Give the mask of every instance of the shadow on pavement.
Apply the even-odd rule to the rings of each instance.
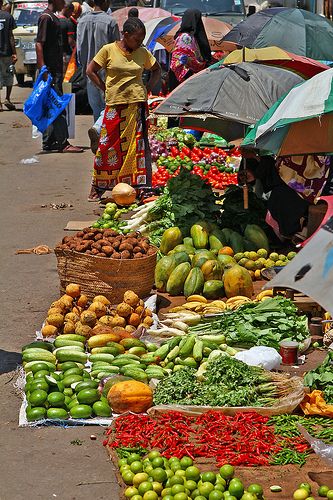
[[[20,353],[7,351],[0,349],[0,374],[8,373],[9,372],[13,371],[18,367],[16,366],[22,363],[22,357]]]

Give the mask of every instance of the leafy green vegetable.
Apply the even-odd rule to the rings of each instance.
[[[307,373],[304,378],[304,385],[308,387],[312,390],[319,390],[323,391],[325,401],[329,404],[333,404],[333,352],[330,351],[321,365]]]
[[[255,345],[269,346],[279,350],[279,343],[283,340],[293,340],[301,342],[309,336],[307,320],[306,316],[298,316],[297,309],[291,300],[280,297],[274,297],[258,303],[249,303],[242,306],[235,311],[226,312],[217,319],[213,318],[205,319],[197,325],[190,328],[191,333],[199,332],[203,333],[215,334],[223,332],[226,338],[227,345],[242,347],[251,347]]]

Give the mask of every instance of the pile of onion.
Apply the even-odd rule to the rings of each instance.
[[[117,205],[126,206],[133,204],[136,198],[136,192],[134,188],[128,184],[124,183],[119,183],[112,189],[111,193],[111,197],[112,199]]]

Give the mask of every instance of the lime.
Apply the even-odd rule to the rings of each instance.
[[[287,254],[287,256],[288,260],[292,260],[296,255],[296,252],[292,252],[294,251],[290,252]]]
[[[174,500],[188,500],[188,495],[184,492],[180,492],[173,496]]]
[[[174,456],[170,457],[169,461],[170,465],[171,463],[177,461],[175,462],[180,462],[179,458]]]
[[[250,260],[255,261],[260,257],[262,256],[258,255],[255,251],[250,251],[249,258]]]
[[[232,478],[234,474],[234,468],[233,466],[229,464],[224,464],[220,469],[220,475],[223,479],[227,480]]]
[[[202,483],[203,482],[209,482],[213,484],[215,484],[216,480],[216,474],[213,472],[204,472],[201,476]]]
[[[122,477],[125,484],[129,485],[133,485],[134,472],[133,474],[133,472],[129,470],[125,470],[122,474]]]
[[[163,496],[163,500],[174,500],[174,497],[173,496],[168,494],[168,496],[167,494],[164,498]]]
[[[198,489],[196,489],[192,491],[191,495],[191,499],[196,499],[194,498],[200,497],[200,494]]]
[[[274,267],[275,265],[275,261],[271,260],[272,259],[267,259],[265,262],[265,267],[267,268]]]
[[[176,484],[180,484],[183,485],[184,483],[184,478],[181,476],[175,475],[169,479],[170,485],[171,487]]]
[[[177,476],[182,476],[184,479],[185,481],[185,471],[181,469],[180,469],[176,471],[174,475]]]
[[[326,494],[328,500],[333,500],[333,490],[331,489],[327,492],[327,496]]]
[[[185,469],[193,465],[193,461],[190,457],[184,456],[180,461],[181,468],[184,469]]]
[[[153,487],[153,490],[160,495],[163,489],[163,484],[157,481],[153,481],[152,483]]]
[[[309,494],[311,493],[311,485],[308,483],[304,482],[300,484],[299,484],[298,488],[303,488],[308,490]]]
[[[170,497],[171,493],[171,488],[164,488],[161,493],[161,497],[163,498],[167,495],[169,495]]]
[[[65,397],[63,393],[61,392],[52,392],[47,396],[47,400],[51,407],[61,407],[64,405],[65,401]]]
[[[225,492],[225,487],[222,483],[216,482],[215,487],[214,485],[214,489],[222,492]]]
[[[279,259],[278,260],[282,261],[286,261],[287,259],[287,257],[283,254],[279,254]]]
[[[235,261],[236,259],[236,262],[238,262],[242,259],[244,258],[244,254],[239,252],[240,253],[236,253],[234,256]]]
[[[151,460],[151,465],[152,463],[153,468],[159,468],[164,466],[164,462],[163,457],[159,456],[157,457],[156,457]]]
[[[200,470],[195,466],[189,466],[185,471],[185,477],[190,480],[197,481],[200,479]]]
[[[176,470],[181,470],[181,467],[180,462],[173,461],[170,465],[170,469],[174,472],[178,471]]]
[[[258,256],[266,259],[268,254],[267,250],[265,249],[260,249],[256,252]]]
[[[244,487],[241,481],[237,478],[232,478],[229,484],[228,490],[231,494],[232,495],[240,499],[242,496],[244,492]]]
[[[124,493],[126,498],[131,498],[135,495],[138,494],[138,490],[135,487],[131,486],[126,489]]]
[[[209,500],[220,500],[224,498],[224,493],[218,490],[213,490],[209,495]]]
[[[37,389],[32,391],[29,397],[29,404],[32,406],[39,407],[44,404],[47,399],[48,395],[48,394],[45,390],[39,389]]]
[[[199,495],[195,497],[192,497],[196,500],[206,500],[207,497],[206,497],[202,495]]]
[[[214,486],[209,482],[204,482],[198,487],[200,494],[201,495],[205,497],[205,498],[209,498],[209,494],[214,490]]]
[[[161,483],[165,482],[166,481],[168,477],[166,472],[163,468],[159,467],[157,467],[150,472],[150,476],[152,477],[154,481]]]
[[[167,477],[169,478],[173,476],[174,474],[174,472],[170,469],[166,469]]]
[[[244,492],[243,497],[242,495],[241,500],[256,500],[257,498],[257,496],[256,495],[249,492]]]
[[[154,491],[146,491],[143,496],[143,500],[158,500],[158,494]]]
[[[148,474],[144,472],[140,472],[140,473],[135,474],[133,478],[133,484],[136,488],[137,487],[143,482],[148,481]]]
[[[186,490],[187,489],[191,491],[194,491],[197,487],[197,483],[193,480],[186,480],[184,484]]]
[[[222,483],[221,484],[225,487],[226,487],[226,483],[227,484],[225,479],[220,476],[220,474],[217,474],[216,477],[216,484]]]
[[[159,452],[156,450],[152,450],[148,455],[148,459],[151,460],[153,459],[161,456],[160,452]]]
[[[141,457],[140,455],[136,453],[133,453],[129,455],[127,459],[127,463],[130,465],[133,463],[131,462],[137,461],[141,461]]]
[[[307,497],[307,499],[305,500],[315,500],[315,498],[311,496],[312,497]]]
[[[141,461],[135,461],[130,464],[130,469],[134,474],[138,473],[143,472],[143,465]]]
[[[319,487],[318,491],[318,495],[321,497],[326,497],[328,490],[329,492],[329,487],[325,485],[323,485]]]
[[[123,459],[119,459],[118,461],[118,465],[119,469],[122,465],[127,465],[127,459],[125,458],[121,458]]]
[[[138,487],[139,494],[143,496],[146,492],[151,491],[153,491],[153,487],[151,482],[147,481],[143,481]]]
[[[294,491],[293,495],[293,499],[296,500],[306,500],[306,499],[309,495],[309,493],[307,489],[305,488],[298,488],[298,489]]]
[[[144,467],[144,471],[148,474],[150,474],[153,469],[153,466],[151,465],[146,466]]]
[[[275,262],[278,260],[279,260],[279,256],[276,252],[272,252],[269,256],[269,260],[270,259]]]
[[[175,495],[176,493],[185,492],[185,486],[180,484],[176,484],[171,487],[171,495]]]
[[[248,492],[256,494],[259,498],[260,497],[263,495],[263,490],[261,486],[261,485],[254,483],[250,485],[249,486],[247,489]]]
[[[124,471],[130,471],[130,466],[128,464],[124,464],[120,466],[120,471],[121,475]]]

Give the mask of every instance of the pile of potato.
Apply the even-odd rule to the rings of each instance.
[[[118,233],[112,229],[86,228],[78,232],[73,236],[68,236],[64,237],[61,243],[57,245],[57,249],[71,250],[90,255],[102,257],[109,257],[113,259],[136,259],[155,254],[157,249],[150,245],[148,239],[135,232],[124,235]]]
[[[88,338],[94,335],[109,333],[117,333],[123,338],[130,337],[133,332],[140,326],[147,328],[153,324],[152,311],[144,306],[144,301],[137,296],[134,292],[129,290],[125,292],[122,303],[112,307],[110,302],[105,296],[101,295],[95,296],[92,302],[89,302],[87,297],[81,293],[81,287],[77,284],[69,284],[66,288],[66,293],[58,300],[52,303],[42,329],[42,334],[44,337],[55,336],[62,334],[73,334],[82,335]]]

